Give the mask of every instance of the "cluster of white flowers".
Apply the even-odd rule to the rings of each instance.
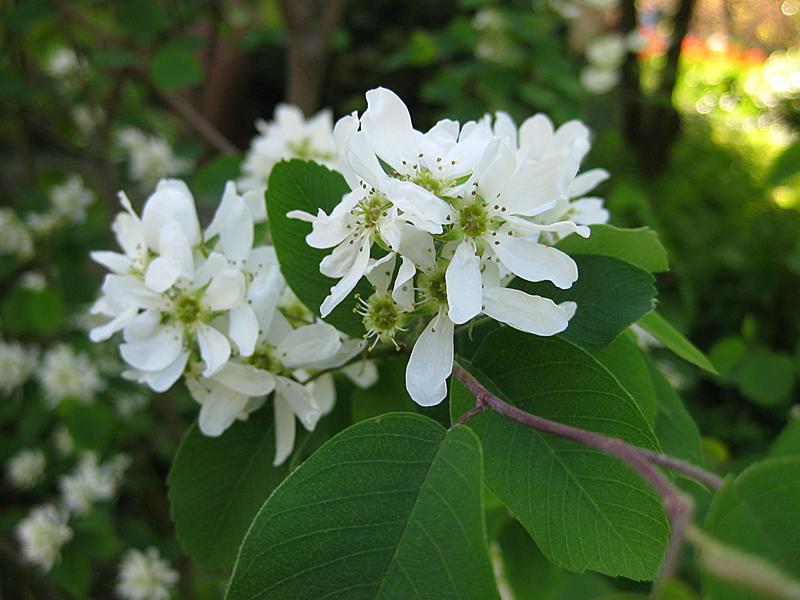
[[[151,547],[144,552],[133,549],[126,552],[121,561],[117,586],[117,595],[125,600],[167,600],[171,595],[171,590],[178,581],[179,576],[160,555],[156,548]]]
[[[618,85],[621,75],[620,70],[628,52],[638,52],[644,46],[644,38],[635,30],[626,35],[616,32],[611,32],[600,35],[589,41],[585,49],[587,64],[581,71],[580,80],[585,89],[594,94],[602,94],[608,92]]]
[[[273,167],[282,160],[294,158],[312,160],[335,168],[335,146],[333,140],[333,124],[331,112],[327,110],[321,111],[307,121],[298,107],[286,104],[280,104],[276,107],[272,123],[260,120],[255,123],[259,133],[251,142],[249,151],[242,166],[242,176],[237,183],[239,189],[245,192],[255,191],[262,195]]]
[[[31,270],[33,271],[27,271],[22,274],[19,279],[19,285],[24,289],[35,292],[39,292],[44,291],[47,287],[47,280],[44,274],[40,271]]]
[[[39,382],[52,406],[56,405],[65,398],[70,397],[84,403],[90,402],[98,392],[104,388],[105,384],[95,366],[86,354],[78,352],[67,344],[60,343],[52,346],[45,353],[41,364],[37,372]]]
[[[46,464],[46,460],[44,454],[41,450],[23,449],[13,456],[7,463],[7,477],[12,486],[21,490],[28,490],[33,488],[42,481],[44,474]]]
[[[87,72],[88,68],[87,63],[76,54],[75,51],[67,47],[58,47],[49,56],[44,66],[46,72],[55,79],[63,80],[80,75]]]
[[[0,338],[0,394],[7,395],[22,386],[29,377],[35,370],[38,357],[38,350],[31,348],[27,348],[18,342],[6,342]]]
[[[125,455],[117,455],[105,462],[100,463],[97,455],[90,451],[84,451],[76,468],[70,475],[62,476],[59,480],[59,486],[62,497],[62,504],[71,514],[78,515],[86,513],[91,507],[94,502],[108,500],[114,497],[123,481],[123,474],[130,464],[130,458]]]
[[[173,149],[167,140],[162,137],[150,135],[134,127],[128,127],[119,132],[116,139],[117,146],[124,151],[126,160],[128,164],[128,173],[131,180],[149,188],[162,178],[175,176],[183,173],[191,167],[191,162],[187,160],[176,156]]]
[[[193,397],[201,404],[199,425],[202,432],[213,437],[221,434],[237,419],[246,419],[273,392],[276,421],[276,464],[284,461],[294,447],[295,415],[309,431],[334,404],[334,384],[328,372],[315,377],[315,372],[337,368],[354,359],[364,343],[347,339],[331,326],[281,306],[286,287],[272,246],[254,246],[254,220],[266,212],[259,194],[240,195],[232,182],[228,183],[219,207],[207,229],[201,231],[193,196],[183,181],[163,180],[145,203],[140,218],[125,195],[119,195],[125,211],[118,214],[112,226],[123,253],[104,251],[92,253],[92,258],[110,270],[92,312],[108,319],[89,333],[94,341],[106,340],[119,331],[124,335],[119,354],[131,368],[122,374],[161,393],[183,376]]]
[[[50,208],[42,213],[32,213],[27,216],[27,223],[31,231],[38,236],[47,235],[59,226],[71,224],[79,224],[85,221],[87,214],[87,208],[95,202],[95,195],[90,189],[86,187],[81,177],[77,175],[71,175],[62,183],[51,188],[49,192]]]
[[[365,275],[376,290],[368,299],[360,299],[365,328],[378,339],[394,341],[412,316],[425,315],[430,319],[413,347],[406,373],[406,386],[412,398],[421,405],[436,405],[447,395],[446,381],[452,370],[454,325],[464,324],[482,314],[526,332],[550,336],[564,330],[576,308],[573,302],[558,303],[505,286],[513,276],[532,282],[549,281],[561,288],[569,288],[579,276],[574,260],[551,245],[554,240],[571,233],[589,236],[588,224],[608,220],[600,200],[581,197],[608,175],[600,169],[576,175],[589,146],[589,131],[580,122],[570,122],[555,130],[548,118],[537,114],[517,128],[507,114],[463,124],[444,119],[424,134],[414,129],[406,105],[391,91],[381,88],[367,92],[367,110],[359,117],[356,112],[337,121],[334,133],[340,168],[351,189],[329,216],[322,209],[315,215],[293,210],[288,215],[313,224],[306,243],[315,248],[334,248],[319,266],[322,273],[339,280],[319,308],[323,318],[345,299]],[[376,260],[370,256],[375,245],[385,254]]]
[[[32,257],[34,248],[32,238],[28,229],[11,207],[2,207],[0,210],[0,255],[11,255],[20,259],[26,259]]]
[[[32,509],[26,518],[18,524],[16,532],[25,560],[40,567],[45,571],[49,571],[60,557],[60,551],[63,545],[71,539],[73,534],[71,529],[67,524],[69,516],[66,511],[60,511],[52,505],[43,505]]]

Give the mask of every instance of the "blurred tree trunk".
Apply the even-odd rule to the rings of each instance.
[[[333,37],[342,16],[346,0],[279,0],[278,4],[286,27],[288,47],[287,80],[287,101],[300,107],[307,116],[314,112],[318,107],[325,65]]]
[[[623,69],[622,89],[623,111],[623,133],[628,143],[635,148],[643,170],[648,175],[655,175],[665,167],[672,147],[677,140],[680,132],[680,116],[672,101],[672,95],[676,84],[682,43],[689,29],[696,0],[680,0],[677,11],[673,19],[673,33],[658,87],[651,98],[646,97],[640,83],[639,66],[635,55],[628,54]],[[624,0],[622,4],[621,28],[623,32],[631,31],[637,27],[635,0]]]

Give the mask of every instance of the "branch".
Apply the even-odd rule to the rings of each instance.
[[[669,543],[654,590],[656,595],[662,583],[671,577],[675,570],[684,538],[686,528],[690,521],[694,508],[693,501],[676,487],[656,468],[651,463],[652,458],[647,454],[642,453],[640,448],[628,444],[619,439],[567,425],[528,413],[510,404],[493,394],[459,364],[453,363],[453,376],[462,382],[476,398],[476,407],[467,413],[470,417],[477,413],[476,409],[487,406],[509,418],[539,431],[579,443],[613,456],[634,470],[649,484],[662,500],[671,528]],[[467,421],[463,416],[458,423]]]

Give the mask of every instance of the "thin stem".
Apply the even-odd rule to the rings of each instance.
[[[709,488],[716,491],[720,489],[724,482],[723,478],[712,472],[708,471],[681,459],[642,448],[637,448],[640,454],[644,456],[650,462],[669,469],[683,474],[705,485]]]
[[[476,408],[486,406],[507,417],[539,431],[579,443],[613,456],[634,470],[649,484],[662,500],[671,526],[671,531],[668,546],[654,590],[654,594],[658,593],[662,583],[671,577],[674,572],[683,542],[686,528],[693,512],[693,501],[679,490],[656,468],[651,463],[647,456],[640,453],[638,448],[628,444],[619,439],[556,422],[524,411],[506,402],[493,394],[459,364],[454,362],[453,375],[465,385],[476,398]],[[474,409],[467,413],[470,417],[475,415]]]

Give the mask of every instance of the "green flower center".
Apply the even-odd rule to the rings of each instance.
[[[376,229],[381,218],[387,216],[387,209],[391,207],[391,204],[386,197],[379,193],[372,190],[369,195],[360,201],[353,210],[353,214],[357,217],[357,223],[367,229]]]
[[[286,144],[289,150],[294,157],[306,160],[318,159],[321,160],[330,160],[334,158],[333,153],[315,151],[312,145],[310,138],[304,138],[297,142],[290,142]]]
[[[489,229],[490,222],[490,218],[481,199],[478,197],[475,201],[462,207],[459,213],[459,224],[465,235],[473,239],[478,238],[486,234]]]
[[[425,294],[437,305],[443,305],[447,303],[447,292],[445,276],[445,269],[438,269],[431,274],[420,277],[420,284]]]
[[[275,358],[274,349],[270,344],[266,344],[261,347],[256,349],[251,356],[247,358],[247,363],[257,369],[279,374],[287,370],[279,359]]]
[[[434,172],[425,167],[421,167],[415,170],[415,174],[409,177],[409,180],[414,183],[440,197],[446,191],[454,187],[456,181],[443,179],[436,176]]]
[[[185,294],[178,297],[175,301],[175,318],[183,324],[188,325],[194,324],[200,320],[203,312],[202,307],[198,299],[194,295]]]

